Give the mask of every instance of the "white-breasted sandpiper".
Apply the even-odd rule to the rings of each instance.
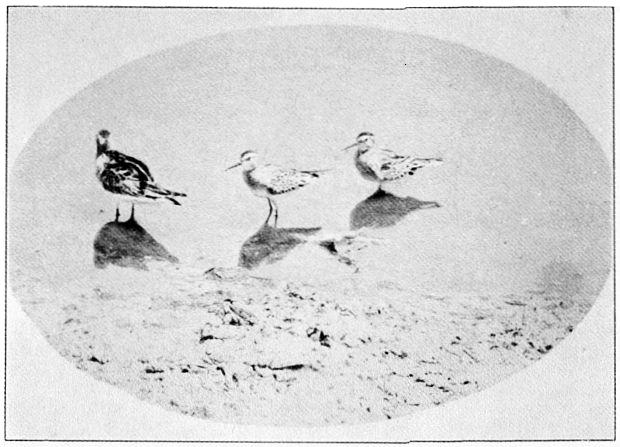
[[[110,149],[109,144],[110,131],[102,130],[96,136],[97,149],[96,156],[96,175],[105,190],[115,195],[118,200],[130,201],[133,205],[130,219],[134,219],[134,203],[139,202],[155,202],[161,200],[167,200],[176,205],[182,205],[174,198],[179,197],[186,197],[186,194],[169,190],[161,187],[155,182],[146,164],[135,158]],[[119,205],[117,201],[115,222],[120,218]]]
[[[417,158],[413,156],[407,156],[399,155],[390,150],[376,146],[373,133],[367,132],[362,132],[357,137],[355,143],[343,149],[346,150],[356,147],[355,163],[356,167],[364,179],[378,183],[381,190],[384,183],[394,181],[402,178],[408,175],[412,176],[419,168],[443,162],[441,158]]]
[[[274,197],[286,193],[296,190],[306,185],[313,180],[318,178],[326,170],[299,170],[292,168],[283,168],[269,164],[260,164],[258,154],[250,150],[242,153],[239,162],[227,168],[229,170],[241,166],[244,180],[255,196],[267,199],[269,204],[269,213],[264,225],[268,224],[271,215],[275,213],[274,222],[274,227],[277,227],[278,213],[278,208]]]

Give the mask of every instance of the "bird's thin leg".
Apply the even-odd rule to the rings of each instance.
[[[278,209],[277,204],[274,199],[273,204],[273,206],[275,211],[274,226],[275,229],[277,227],[278,215]]]
[[[269,205],[269,213],[266,220],[265,221],[264,226],[268,225],[270,217],[271,217],[273,210],[273,208],[272,203],[270,198],[267,198]]]
[[[134,203],[132,203],[131,214],[129,220],[132,221],[134,220]]]
[[[119,206],[117,202],[115,217],[115,222],[118,222],[119,220],[120,214],[119,210]]]

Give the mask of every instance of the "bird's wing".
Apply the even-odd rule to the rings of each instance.
[[[122,153],[115,151],[109,151],[111,152],[115,152],[116,159],[132,166],[136,170],[140,171],[148,180],[148,181],[153,182],[154,180],[146,164],[138,159]]]
[[[318,178],[321,171],[301,171],[294,169],[285,169],[272,165],[265,165],[255,169],[253,173],[256,180],[264,185],[269,193],[274,195],[281,194],[295,190],[304,186],[310,182],[313,178]]]
[[[392,166],[399,163],[404,157],[397,154],[390,150],[381,148],[377,148],[370,151],[363,155],[363,163],[374,172],[377,177],[381,179],[390,180],[385,177],[386,171]]]
[[[143,162],[135,163],[133,157],[129,157],[114,151],[108,151],[109,160],[100,173],[100,179],[105,189],[113,193],[122,194],[133,196],[143,196],[145,189],[152,180]]]
[[[430,158],[426,159],[409,156],[402,156],[394,154],[395,155],[384,159],[380,168],[380,176],[385,180],[395,180],[403,177],[407,175],[412,175],[419,169],[430,164],[440,163],[442,159],[436,158]]]

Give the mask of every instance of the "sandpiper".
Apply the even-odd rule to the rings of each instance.
[[[369,132],[362,132],[357,137],[355,143],[343,149],[346,150],[356,147],[355,165],[364,179],[378,183],[381,190],[384,183],[400,179],[408,175],[412,175],[419,169],[425,166],[442,163],[442,158],[418,158],[411,156],[407,156],[399,155],[388,149],[380,148],[375,145],[374,135]]]
[[[104,189],[113,194],[120,200],[127,200],[132,202],[132,208],[130,220],[134,218],[134,202],[154,202],[164,199],[176,205],[181,205],[174,197],[185,197],[186,194],[165,189],[156,184],[146,164],[135,158],[109,148],[109,141],[110,131],[102,130],[97,134],[96,174]],[[120,218],[119,205],[117,201],[115,222]]]
[[[274,196],[290,192],[298,189],[304,186],[314,179],[318,178],[326,170],[298,170],[291,168],[288,169],[269,164],[260,164],[258,154],[252,150],[241,153],[239,162],[227,168],[226,171],[241,165],[243,172],[243,177],[246,183],[254,194],[259,197],[266,198],[269,204],[269,213],[265,222],[265,226],[269,222],[271,215],[275,213],[274,222],[274,227],[277,227],[278,213],[278,209]]]

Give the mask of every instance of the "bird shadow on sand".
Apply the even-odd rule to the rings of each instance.
[[[241,247],[238,265],[243,268],[253,269],[263,264],[272,264],[282,260],[295,248],[307,243],[314,244],[333,256],[339,262],[355,268],[354,262],[347,256],[341,253],[338,246],[343,240],[347,240],[347,235],[332,235],[320,234],[322,227],[302,228],[276,228],[265,224],[253,235],[246,240]]]
[[[399,197],[392,194],[381,189],[378,190],[355,206],[350,215],[350,229],[355,230],[363,228],[381,228],[393,226],[409,214],[416,211],[424,209],[437,208],[442,207],[439,203],[432,201],[422,201],[412,197]]]
[[[144,270],[148,269],[146,260],[157,260],[175,263],[179,260],[167,251],[165,247],[156,241],[135,219],[131,218],[125,222],[113,221],[106,223],[97,234],[94,241],[94,263],[97,268],[104,268],[110,264],[122,267],[129,267]]]
[[[244,268],[251,269],[257,267],[262,264],[271,264],[283,259],[289,254],[292,249],[308,242],[308,237],[315,234],[321,230],[321,227],[305,228],[276,228],[269,225],[265,224],[254,234],[247,239],[243,244],[240,251],[239,260],[239,266]]]

